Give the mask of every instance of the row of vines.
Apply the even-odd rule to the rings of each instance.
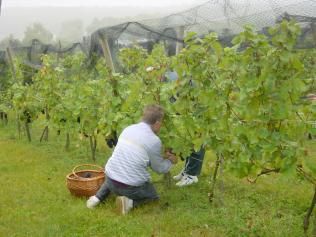
[[[270,29],[269,36],[256,33],[251,27],[245,27],[244,31],[234,38],[232,47],[223,47],[214,32],[200,39],[192,32],[185,39],[185,47],[178,55],[171,57],[166,56],[164,46],[156,45],[150,54],[140,47],[122,49],[120,53],[122,73],[113,73],[107,68],[104,59],[99,59],[96,65],[90,65],[84,55],[79,54],[60,59],[55,55],[43,55],[41,68],[35,72],[26,67],[18,58],[14,58],[14,68],[8,72],[10,80],[2,88],[0,102],[0,111],[5,112],[14,111],[15,119],[19,133],[25,127],[28,140],[33,140],[29,123],[35,120],[43,113],[45,118],[41,140],[48,140],[49,130],[56,130],[66,137],[66,149],[69,148],[71,134],[81,133],[89,139],[94,160],[98,137],[102,136],[107,139],[115,138],[124,127],[139,120],[144,105],[151,103],[161,104],[167,110],[161,135],[164,144],[180,156],[185,157],[202,146],[217,153],[216,170],[220,163],[225,161],[225,168],[240,177],[246,177],[253,182],[261,175],[271,172],[297,171],[316,187],[316,163],[312,160],[307,147],[308,136],[315,137],[316,103],[302,98],[315,90],[316,66],[316,50],[299,50],[295,48],[296,40],[300,33],[299,25],[285,21]],[[315,197],[306,217],[304,228],[308,228],[308,220],[316,200]],[[217,171],[215,171],[209,195],[212,201]],[[167,72],[177,72],[178,80],[169,80]]]

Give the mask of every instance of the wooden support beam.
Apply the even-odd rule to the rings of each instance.
[[[184,34],[185,28],[184,26],[180,26],[179,28],[178,26],[177,33],[177,39],[179,39],[183,40],[184,38]],[[179,54],[179,53],[182,49],[184,47],[184,43],[180,42],[177,41],[176,46],[176,55]]]
[[[6,52],[7,59],[9,64],[11,68],[12,74],[15,81],[17,80],[16,72],[13,60],[13,58],[12,51],[10,47],[11,46],[7,47]]]
[[[314,41],[314,46],[316,46],[316,23],[314,22],[312,22],[311,25],[312,33]]]
[[[112,71],[113,72],[115,72],[115,70],[113,62],[111,53],[107,39],[99,35],[99,42],[102,48],[104,59],[105,57],[106,63]]]

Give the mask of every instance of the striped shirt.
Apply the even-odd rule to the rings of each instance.
[[[108,177],[119,182],[133,186],[140,186],[151,179],[148,169],[148,167],[158,173],[167,173],[173,164],[168,159],[164,159],[161,155],[162,145],[161,141],[158,136],[154,133],[149,125],[141,121],[140,123],[129,126],[123,130],[118,140],[118,142],[111,156],[105,166],[105,172]]]

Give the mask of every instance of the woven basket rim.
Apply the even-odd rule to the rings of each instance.
[[[75,172],[75,173],[86,172],[102,173],[103,174],[95,177],[89,178],[80,177],[80,178],[75,177],[71,177],[71,175],[74,176],[74,174],[73,172],[70,173],[66,176],[67,180],[74,180],[79,181],[77,180],[84,181],[90,181],[97,180],[101,178],[104,178],[105,177],[105,173],[104,171],[88,170],[82,170]]]

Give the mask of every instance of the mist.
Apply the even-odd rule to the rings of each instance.
[[[145,19],[158,18],[190,8],[193,5],[187,5],[185,4],[181,6],[156,7],[144,6],[112,6],[108,7],[102,6],[96,7],[82,7],[84,6],[70,7],[47,6],[39,7],[6,7],[2,6],[0,21],[0,40],[11,35],[21,40],[23,38],[26,28],[34,23],[40,23],[56,37],[60,37],[61,29],[62,25],[68,22],[75,21],[81,21],[83,26],[83,35],[91,34],[92,24],[94,22],[102,21],[102,25],[106,26],[113,25],[129,21],[137,21]]]

